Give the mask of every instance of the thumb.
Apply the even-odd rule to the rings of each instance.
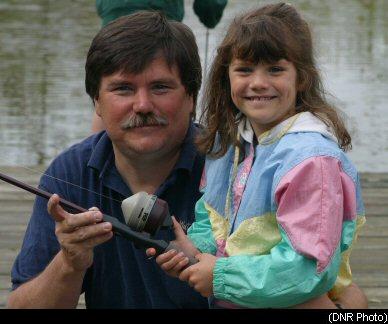
[[[186,237],[186,235],[183,230],[180,224],[176,219],[175,216],[172,216],[173,223],[174,229],[174,233],[176,237],[176,240],[178,240],[183,237]]]
[[[198,261],[202,261],[201,260],[203,257],[203,253],[199,253],[195,255],[195,257]]]
[[[155,248],[150,248],[146,249],[146,254],[148,257],[152,257],[156,255],[156,251]]]
[[[59,205],[60,200],[59,196],[57,194],[53,194],[50,198],[47,205],[47,209],[49,214],[53,217],[56,222],[60,222],[67,218],[68,213]]]

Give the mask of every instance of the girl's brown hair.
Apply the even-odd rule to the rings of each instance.
[[[237,141],[237,126],[239,121],[236,117],[239,111],[232,101],[228,70],[231,62],[234,58],[248,61],[256,64],[260,62],[267,63],[274,63],[281,59],[285,59],[293,63],[297,71],[297,86],[299,90],[297,94],[296,105],[296,112],[309,111],[321,120],[334,131],[339,143],[340,148],[346,151],[351,148],[351,138],[336,108],[327,102],[319,73],[316,67],[313,51],[312,38],[308,24],[290,4],[281,3],[267,6],[249,12],[235,19],[231,24],[224,39],[219,47],[210,71],[204,94],[204,109],[201,116],[201,122],[205,127],[203,135],[197,139],[197,144],[200,151],[215,157],[222,157],[226,152],[229,145],[240,145]],[[217,133],[220,140],[215,150],[215,141]]]

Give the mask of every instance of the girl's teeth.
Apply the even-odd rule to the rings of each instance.
[[[253,97],[249,99],[252,101],[267,101],[273,99],[270,97]]]

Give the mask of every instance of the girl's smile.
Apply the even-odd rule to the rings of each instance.
[[[255,64],[237,59],[233,59],[229,68],[229,76],[231,87],[231,96],[233,101],[236,106],[250,121],[255,132],[256,136],[258,136],[276,125],[296,113],[295,109],[297,90],[297,73],[293,63],[283,59],[275,63],[263,63]]]
[[[247,97],[245,98],[251,101],[268,101],[273,99],[277,97],[275,96],[249,96],[251,97]]]

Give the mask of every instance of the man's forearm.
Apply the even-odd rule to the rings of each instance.
[[[63,256],[62,251],[60,251],[42,273],[38,276],[22,285],[10,294],[7,305],[8,308],[76,308],[79,298],[82,286],[83,279],[85,272],[74,271],[66,263]]]

